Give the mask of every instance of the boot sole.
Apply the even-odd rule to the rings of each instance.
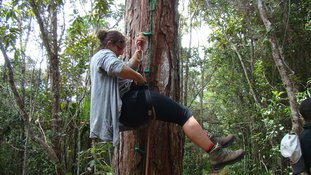
[[[242,154],[237,157],[237,158],[227,162],[215,165],[212,165],[212,169],[213,173],[214,171],[218,171],[224,168],[225,166],[234,164],[235,163],[239,161],[243,158],[244,158],[245,152],[242,153]]]

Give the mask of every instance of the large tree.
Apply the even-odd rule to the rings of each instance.
[[[150,89],[157,91],[171,98],[176,101],[179,101],[180,92],[179,89],[179,66],[177,33],[178,29],[177,7],[178,1],[176,0],[168,1],[164,0],[154,1],[126,1],[126,11],[125,20],[126,34],[132,41],[127,48],[127,59],[135,50],[135,43],[134,39],[136,34],[140,32],[146,32],[149,38],[147,47],[144,53],[143,70],[145,73]],[[148,170],[149,174],[182,174],[182,164],[184,136],[181,131],[181,128],[174,124],[152,121],[149,125],[141,129],[134,131],[122,132],[120,145],[115,150],[115,164],[114,174],[130,175],[135,173],[140,174],[145,171],[144,164],[149,161]],[[151,127],[149,137],[150,139],[149,160],[143,160],[145,155],[134,151],[140,149],[145,149],[148,145],[146,144],[148,135],[148,127]]]

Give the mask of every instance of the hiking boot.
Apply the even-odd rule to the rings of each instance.
[[[244,157],[244,151],[241,149],[233,151],[231,150],[221,148],[221,147],[218,143],[210,153],[210,161],[212,166],[214,170],[219,170],[223,168],[224,166],[228,165],[233,164],[238,161]]]
[[[229,134],[229,135],[225,137],[221,137],[211,136],[210,138],[211,140],[214,144],[219,143],[222,148],[228,147],[235,139],[235,136],[233,134]]]

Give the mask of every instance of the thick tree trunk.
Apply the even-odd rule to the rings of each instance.
[[[258,8],[260,15],[261,18],[265,26],[266,30],[269,34],[269,41],[271,46],[272,54],[273,59],[281,77],[283,83],[285,87],[289,100],[291,112],[292,122],[292,131],[296,133],[300,133],[301,129],[301,124],[299,116],[298,105],[297,100],[295,94],[295,90],[294,85],[286,69],[286,67],[284,63],[284,57],[282,49],[279,46],[276,38],[272,31],[273,31],[272,24],[267,17],[265,9],[262,3],[262,0],[258,0]]]
[[[147,48],[144,54],[144,70],[150,70],[150,74],[146,76],[150,89],[157,91],[172,98],[172,99],[179,102],[179,71],[177,27],[178,23],[177,18],[177,0],[165,1],[167,0],[149,1],[145,0],[141,1],[136,1],[128,0],[126,3],[126,15],[125,19],[126,27],[126,33],[133,41],[127,49],[127,56],[129,57],[135,49],[134,40],[136,34],[140,32],[151,32]],[[148,174],[167,174],[182,175],[183,150],[184,136],[180,127],[173,124],[165,123],[157,121],[153,121],[148,125],[151,127],[150,138],[149,160]],[[142,159],[145,155],[134,151],[139,144],[141,149],[146,148],[148,131],[147,127],[134,131],[122,132],[120,145],[115,149],[114,160],[114,175],[121,175],[143,174],[146,168],[143,165],[148,162]]]

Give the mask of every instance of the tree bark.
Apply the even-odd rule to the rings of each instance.
[[[263,5],[262,0],[258,0],[258,11],[259,9],[260,16],[265,26],[266,30],[269,34],[268,36],[271,47],[273,59],[281,77],[281,79],[288,95],[291,112],[292,124],[292,132],[299,134],[301,130],[301,122],[298,109],[298,105],[297,100],[295,95],[295,91],[294,84],[289,75],[286,69],[286,66],[284,62],[284,58],[283,51],[281,47],[279,47],[276,37],[273,33],[272,23],[270,21],[267,16],[265,9]]]
[[[126,3],[126,14],[125,19],[126,29],[126,33],[132,40],[127,49],[127,58],[135,51],[135,43],[134,39],[136,34],[140,32],[152,32],[149,38],[148,45],[144,56],[143,69],[151,71],[146,76],[150,89],[157,91],[171,98],[176,101],[180,100],[179,60],[178,55],[178,36],[177,38],[178,29],[177,8],[178,0],[165,1],[167,0],[149,1],[146,0],[138,1],[127,0]],[[151,129],[149,151],[150,155],[149,160],[148,174],[167,174],[182,175],[183,150],[184,136],[181,127],[172,124],[157,121],[153,121],[148,124]],[[148,161],[141,160],[145,155],[141,155],[134,151],[135,147],[145,148],[147,140],[148,126],[136,131],[121,132],[121,138],[120,145],[115,148],[114,161],[114,175],[125,175],[142,174],[145,170],[142,165]]]

